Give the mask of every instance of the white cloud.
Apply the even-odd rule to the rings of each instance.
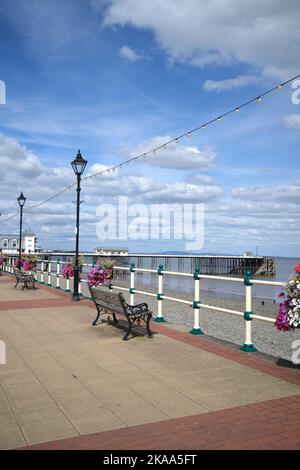
[[[147,2],[138,0],[109,0],[104,21],[104,25],[130,25],[138,29],[152,30],[157,43],[166,52],[170,59],[194,64],[202,67],[208,64],[226,64],[245,63],[261,70],[267,75],[285,78],[298,68],[299,60],[299,52],[298,48],[300,35],[299,25],[300,21],[300,6],[298,0],[291,0],[287,2],[282,0],[246,0],[242,1],[230,0],[225,1],[217,0],[208,2],[204,0],[152,0]]]
[[[267,187],[251,187],[245,186],[236,188],[232,190],[232,198],[246,199],[250,201],[274,201],[272,202],[281,201],[289,201],[294,202],[299,204],[300,198],[300,183],[291,183],[286,185]]]
[[[15,139],[0,135],[0,166],[4,165],[6,169],[4,173],[5,179],[0,187],[0,210],[3,220],[13,214],[18,214],[18,207],[16,199],[21,189],[27,198],[24,215],[24,223],[25,227],[29,224],[40,238],[40,244],[49,247],[57,246],[57,239],[66,244],[71,243],[74,237],[75,207],[72,202],[75,198],[75,187],[62,196],[34,210],[28,210],[30,206],[47,198],[67,186],[74,181],[74,175],[71,168],[47,167],[38,156],[22,145]],[[155,177],[134,173],[138,167],[130,166],[112,173],[82,181],[82,198],[85,202],[81,207],[82,236],[85,243],[90,243],[96,236],[95,226],[96,222],[96,207],[103,202],[117,204],[119,195],[127,195],[130,203],[137,202],[147,204],[154,202],[159,203],[201,202],[214,200],[222,195],[222,189],[216,186],[211,178],[205,175],[199,175],[199,179],[193,184],[175,180],[172,184],[160,181]],[[17,218],[8,223],[3,223],[0,218],[0,231],[14,231]],[[108,168],[101,163],[96,163],[89,168],[88,175]],[[199,158],[197,150],[193,152]]]
[[[224,90],[229,90],[257,83],[258,79],[257,75],[239,75],[238,77],[222,80],[216,81],[210,80],[206,80],[202,88],[207,91],[215,91],[220,92]]]
[[[284,117],[284,119],[285,125],[289,128],[295,128],[300,129],[300,114],[291,114]]]
[[[125,45],[120,48],[119,53],[121,57],[126,59],[132,62],[134,62],[142,58],[143,57],[134,50],[128,46]]]
[[[41,174],[42,170],[42,166],[37,156],[32,152],[28,150],[23,146],[18,143],[15,139],[7,137],[0,133],[0,155],[1,167],[5,170],[0,172],[0,180],[6,183],[11,173],[23,178],[35,177]]]
[[[198,169],[209,168],[215,160],[216,154],[210,146],[205,147],[202,151],[195,146],[185,146],[180,142],[178,143],[174,142],[159,150],[154,154],[149,155],[149,157],[145,159],[145,163],[155,166],[175,169],[188,170],[193,168]],[[145,153],[153,149],[158,147],[166,142],[171,140],[171,136],[168,135],[164,136],[158,136],[151,139],[136,148],[132,154],[133,156]]]
[[[193,175],[188,175],[185,179],[185,181],[187,181],[191,183],[203,185],[213,185],[214,183],[213,179],[212,177],[208,175],[198,174],[191,174]]]
[[[178,202],[185,203],[201,203],[210,201],[221,197],[223,193],[222,189],[219,187],[214,185],[210,186],[201,186],[179,182],[175,182],[171,184],[166,183],[162,189],[154,192],[151,191],[145,195],[145,199],[150,202],[163,203],[174,203]]]

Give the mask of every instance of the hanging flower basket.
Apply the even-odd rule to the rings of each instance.
[[[14,267],[15,269],[19,269],[19,270],[23,267],[23,263],[21,259],[17,258],[14,261]]]
[[[0,255],[0,267],[2,267],[2,265],[6,263],[7,259],[7,256],[5,255]]]
[[[25,255],[21,255],[21,259],[17,258],[14,262],[14,268],[19,269],[19,270],[23,268],[24,271],[35,271],[36,269],[37,262],[37,258],[35,255],[23,254]]]
[[[286,283],[284,285],[286,292],[281,292],[278,297],[282,299],[277,317],[275,323],[277,330],[282,331],[292,331],[296,328],[300,328],[300,263],[294,268],[294,275],[291,276],[290,280]]]
[[[35,271],[36,269],[37,261],[37,257],[34,255],[24,255],[21,257],[21,261],[23,265],[23,267],[22,265],[24,271]]]
[[[69,279],[74,277],[74,271],[73,264],[69,263],[66,263],[63,268],[62,271],[62,275],[65,279]]]
[[[0,273],[1,275],[1,270],[2,270],[4,265],[7,261],[7,256],[5,255],[0,255]]]
[[[100,285],[104,285],[109,280],[113,279],[113,269],[114,261],[107,258],[101,258],[88,274],[88,286],[91,287],[95,287]]]

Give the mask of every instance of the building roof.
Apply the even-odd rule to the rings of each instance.
[[[128,251],[129,249],[125,247],[96,247],[96,250],[111,251]]]
[[[34,232],[30,229],[23,231],[22,236],[36,236]]]

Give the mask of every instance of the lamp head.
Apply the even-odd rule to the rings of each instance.
[[[23,207],[26,201],[26,197],[23,194],[23,192],[21,192],[20,195],[17,200],[18,200],[19,206],[22,207]]]
[[[82,156],[80,152],[80,150],[79,149],[76,157],[71,163],[73,169],[75,174],[80,177],[83,173],[87,164],[87,160],[85,160]]]

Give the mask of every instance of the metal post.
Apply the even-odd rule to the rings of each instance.
[[[66,280],[66,288],[63,290],[68,293],[71,292],[70,287],[70,280],[68,277]],[[69,264],[70,262],[70,260],[66,260],[66,264]],[[74,282],[74,277],[73,280]]]
[[[194,324],[193,328],[190,332],[191,334],[196,335],[202,335],[205,333],[201,330],[200,325],[200,268],[195,268],[194,277],[195,286],[194,297],[193,307],[194,311]]]
[[[163,272],[164,268],[163,265],[159,265],[158,272],[157,270],[158,276],[158,291],[157,295],[158,305],[158,313],[154,321],[159,323],[163,323],[167,321],[163,317],[162,309],[163,291]]]
[[[78,288],[79,284],[79,249],[79,226],[80,204],[80,196],[81,186],[80,188],[81,175],[77,173],[77,198],[76,205],[77,203],[76,212],[76,250],[75,257],[74,270],[73,289],[73,293],[72,300],[74,301],[78,301],[80,300],[80,296]]]
[[[254,346],[252,342],[252,330],[251,326],[252,316],[252,289],[251,276],[251,272],[247,271],[244,281],[245,289],[245,307],[244,318],[246,322],[245,341],[244,345],[240,349],[241,351],[248,352],[255,352],[258,350]]]
[[[131,263],[130,268],[130,290],[129,288],[130,296],[130,305],[134,305],[134,301],[135,285],[135,264],[133,263]]]
[[[48,263],[48,284],[47,284],[50,288],[51,286],[51,268],[52,270],[51,263],[51,258]]]
[[[19,261],[21,261],[22,245],[22,230],[23,212],[23,208],[24,207],[20,206],[20,220],[19,237]]]
[[[56,289],[60,289],[60,261],[58,258],[57,262],[56,273]]]
[[[44,284],[44,261],[42,257],[41,264],[41,272],[40,283],[43,284]]]

